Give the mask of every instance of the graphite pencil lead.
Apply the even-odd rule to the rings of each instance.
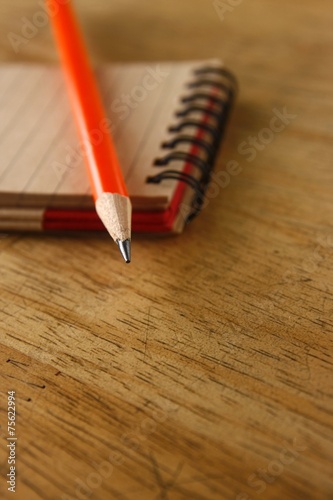
[[[121,253],[126,263],[130,263],[131,259],[131,240],[129,239],[123,240],[125,241],[118,240],[117,243]]]

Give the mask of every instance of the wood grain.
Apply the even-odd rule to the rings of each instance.
[[[0,446],[0,498],[36,499],[231,499],[333,499],[332,362],[333,271],[332,132],[333,93],[332,32],[333,13],[330,1],[244,0],[220,17],[212,2],[193,0],[155,2],[127,0],[75,2],[95,61],[165,60],[221,57],[237,75],[241,94],[215,171],[235,165],[227,186],[221,187],[214,181],[205,210],[180,237],[165,239],[140,236],[134,237],[132,265],[124,265],[109,237],[0,235],[1,290],[0,299],[1,342]],[[20,34],[25,19],[32,20],[41,9],[38,1],[1,0],[1,61],[56,61],[57,56],[47,24],[15,53],[7,34]],[[17,401],[17,486],[15,496],[7,491],[7,393],[15,389]],[[271,119],[284,112],[293,116],[279,132],[270,133],[271,126],[283,123]],[[248,150],[250,142],[259,141],[252,154]]]

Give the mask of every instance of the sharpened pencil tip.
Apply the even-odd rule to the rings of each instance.
[[[117,239],[117,243],[121,253],[126,263],[130,263],[131,259],[131,240],[129,239],[127,239],[123,241]]]

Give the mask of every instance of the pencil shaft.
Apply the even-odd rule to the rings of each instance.
[[[89,63],[83,39],[73,11],[70,2],[63,3],[58,0],[47,0],[53,4],[53,12],[57,13],[51,17],[54,33],[66,78],[72,105],[85,155],[86,164],[95,202],[96,210],[109,233],[117,243],[126,262],[130,262],[131,208],[131,204],[113,143],[110,134],[107,129],[108,122],[105,115],[93,72]]]

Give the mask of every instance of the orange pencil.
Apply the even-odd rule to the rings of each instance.
[[[110,134],[105,133],[106,118],[92,69],[89,63],[86,49],[70,1],[58,0],[47,0],[52,25],[60,56],[81,141],[85,148],[86,164],[95,202],[96,211],[110,234],[119,247],[126,262],[130,262],[131,220],[131,204],[113,143]]]

